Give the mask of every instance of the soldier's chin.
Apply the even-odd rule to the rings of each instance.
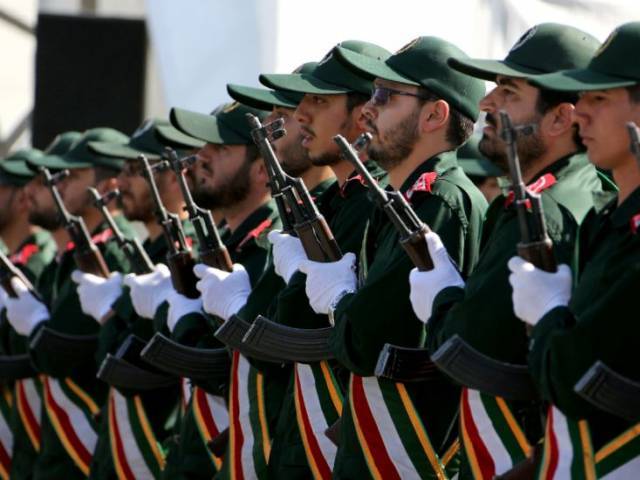
[[[52,211],[50,212],[32,211],[29,214],[29,222],[33,225],[38,226],[44,229],[49,231],[53,231],[58,229],[62,227],[62,220],[58,213]]]

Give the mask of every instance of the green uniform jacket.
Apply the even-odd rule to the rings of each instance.
[[[507,261],[516,254],[516,245],[521,240],[516,209],[512,203],[505,202],[505,196],[499,196],[491,204],[484,223],[479,262],[463,288],[446,288],[435,297],[433,314],[428,324],[427,346],[433,352],[452,335],[457,334],[478,350],[495,359],[516,364],[526,364],[528,338],[523,323],[513,313]],[[595,169],[589,162],[585,154],[577,154],[560,159],[534,177],[532,184],[545,174],[552,174],[557,181],[551,187],[540,192],[548,233],[554,245],[554,253],[559,262],[569,263],[574,258],[576,237],[579,224],[593,204],[593,192],[602,192],[601,181]],[[543,427],[539,406],[517,402],[508,402],[531,443],[535,443],[542,435]],[[466,463],[463,459],[463,468],[462,475],[466,470]]]
[[[382,211],[375,209],[366,232],[360,263],[360,275],[364,280],[357,293],[345,296],[339,303],[335,312],[335,328],[331,343],[338,360],[355,375],[372,376],[380,350],[386,342],[408,347],[422,347],[424,340],[424,326],[416,317],[410,304],[408,274],[414,266],[399,242],[399,234]],[[417,215],[439,234],[453,259],[465,277],[470,273],[477,259],[482,221],[487,205],[485,199],[458,166],[455,152],[445,152],[427,160],[416,169],[403,184],[400,191],[406,195]],[[447,433],[457,410],[458,389],[444,379],[440,382],[405,384],[422,420],[428,425],[432,444],[446,447],[449,442]],[[340,444],[334,468],[335,478],[367,478],[369,474],[357,438],[349,407],[344,407],[342,419]],[[432,172],[438,175],[434,181]]]
[[[71,249],[62,254],[58,261],[51,262],[42,274],[38,283],[38,289],[49,307],[50,319],[42,325],[67,334],[88,335],[98,333],[100,326],[94,319],[82,313],[75,283],[71,279],[71,274],[76,268]],[[106,398],[107,386],[96,378],[97,366],[94,356],[90,357],[80,365],[70,364],[62,357],[33,349],[28,350],[34,366],[42,373],[55,378],[69,377],[99,405],[103,404]],[[85,478],[64,449],[46,414],[42,414],[41,451],[34,468],[34,477],[39,478],[66,479]],[[114,241],[97,244],[110,270],[128,272],[128,262]],[[113,217],[125,235],[132,235],[132,228],[122,215]],[[103,232],[108,227],[104,223],[94,231],[93,235]],[[38,326],[31,335],[32,339],[41,326]]]
[[[328,223],[337,242],[343,252],[352,252],[359,254],[365,227],[370,214],[374,207],[368,195],[368,190],[362,180],[353,172],[342,186],[335,182],[321,194],[317,194],[316,204]],[[298,426],[294,401],[293,376],[289,373],[286,393],[282,402],[273,438],[269,464],[269,473],[272,478],[311,478],[311,471],[308,464]],[[306,275],[297,271],[292,277],[284,290],[280,292],[272,320],[285,325],[301,328],[323,328],[329,325],[328,316],[316,314],[310,306],[305,291]],[[384,187],[386,183],[386,172],[380,169],[375,162],[369,161],[366,165],[371,174]],[[346,377],[345,372],[336,361],[331,363],[337,378]]]
[[[638,359],[638,339],[640,335],[640,325],[637,320],[636,297],[640,283],[640,238],[635,227],[640,219],[640,188],[638,188],[618,206],[614,199],[603,208],[594,209],[589,213],[581,228],[579,240],[579,260],[577,276],[569,306],[556,308],[546,314],[533,329],[531,350],[529,356],[530,369],[544,397],[573,419],[587,418],[591,427],[593,444],[596,450],[628,427],[629,423],[596,409],[576,394],[573,389],[575,384],[598,359],[619,373],[640,382],[640,369]]]
[[[252,285],[255,285],[266,270],[268,251],[264,247],[264,237],[271,228],[279,228],[279,218],[275,204],[272,200],[258,208],[231,233],[227,232],[223,235],[223,240],[234,263],[241,263],[248,272]],[[169,446],[169,453],[163,479],[209,479],[214,476],[215,471],[193,416],[190,405],[179,427],[180,432]],[[206,314],[194,313],[184,317],[177,323],[172,335],[173,339],[183,344],[203,348],[220,348],[224,346],[212,335],[220,324],[220,320]],[[228,378],[223,381],[215,380],[207,382],[197,382],[198,386],[210,393],[227,397]]]
[[[16,266],[20,268],[34,285],[37,284],[38,279],[47,265],[53,260],[56,250],[56,246],[49,232],[42,230],[28,236],[10,258]],[[22,423],[16,404],[14,393],[11,411],[11,426],[13,434],[13,451],[10,476],[16,479],[26,479],[31,478],[33,467],[37,454]],[[3,312],[0,330],[2,337],[2,346],[3,354],[10,355],[18,355],[27,353],[27,338],[19,334],[11,327],[6,318],[6,312]],[[8,384],[5,388],[11,388]]]

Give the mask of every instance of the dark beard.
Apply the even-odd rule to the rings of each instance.
[[[194,182],[195,186],[192,192],[193,198],[196,204],[203,208],[210,209],[226,208],[237,204],[248,197],[250,189],[249,173],[253,162],[245,161],[243,165],[236,174],[225,183],[217,188],[217,190],[212,190],[202,183]]]
[[[62,227],[63,225],[62,217],[57,210],[53,210],[48,212],[44,211],[30,211],[28,216],[30,224],[38,226],[48,231],[54,231]]]
[[[152,202],[150,194],[138,203],[130,207],[125,207],[122,197],[126,194],[122,193],[120,197],[118,197],[117,202],[118,206],[122,211],[126,219],[130,221],[134,221],[147,222],[153,219],[153,213],[155,206]]]
[[[377,162],[380,167],[387,171],[400,164],[410,155],[419,137],[417,129],[418,121],[421,110],[417,108],[391,130],[386,134],[386,144],[370,144],[368,151],[369,158]]]
[[[311,157],[310,159],[313,166],[330,166],[335,165],[341,161],[341,157],[336,153],[325,153],[315,158]]]
[[[509,170],[508,159],[506,155],[505,145],[499,136],[495,119],[492,114],[487,114],[486,118],[486,122],[490,125],[496,128],[496,135],[492,138],[483,135],[478,146],[480,152],[506,174]],[[539,133],[539,127],[532,133],[525,136],[519,136],[517,140],[517,152],[522,170],[524,171],[539,158],[546,153],[547,149],[543,142]],[[532,124],[539,126],[540,115],[513,126]]]
[[[293,177],[300,177],[312,167],[307,150],[301,146],[301,135],[298,140],[282,150],[277,152],[283,169],[287,174]]]

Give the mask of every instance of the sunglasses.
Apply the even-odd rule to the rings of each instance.
[[[435,97],[423,95],[402,91],[380,86],[377,86],[373,88],[371,99],[372,104],[377,107],[383,106],[387,104],[393,95],[408,96],[419,98],[426,100],[433,100]]]

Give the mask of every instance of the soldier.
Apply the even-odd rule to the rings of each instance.
[[[399,243],[399,233],[382,211],[376,209],[370,217],[363,241],[357,280],[353,253],[346,253],[340,261],[331,263],[302,262],[299,269],[307,275],[306,292],[314,311],[334,316],[335,326],[330,342],[334,355],[351,373],[347,404],[343,410],[339,444],[333,475],[338,478],[364,478],[370,476],[395,476],[443,475],[443,464],[439,459],[453,443],[448,431],[456,411],[454,402],[458,390],[445,379],[407,384],[373,377],[375,364],[383,345],[388,342],[408,347],[419,347],[424,336],[422,326],[413,313],[409,302],[401,300],[409,293],[405,279],[413,264]],[[389,184],[407,198],[418,216],[443,235],[465,276],[475,262],[480,229],[486,201],[457,165],[455,150],[470,137],[478,113],[476,105],[484,90],[481,82],[469,79],[446,67],[446,57],[463,54],[457,47],[437,37],[419,37],[385,60],[375,60],[338,47],[337,56],[349,68],[375,80],[372,95],[364,110],[373,139],[367,153],[389,173]]]
[[[92,336],[99,327],[92,318],[82,313],[75,285],[71,279],[71,272],[76,268],[73,257],[75,245],[70,241],[62,250],[56,261],[49,264],[41,276],[38,288],[42,301],[35,298],[20,281],[14,279],[13,283],[18,294],[18,299],[8,299],[6,303],[8,320],[19,334],[30,336],[29,355],[36,370],[43,375],[43,409],[40,450],[34,466],[33,475],[38,478],[86,478],[96,443],[100,409],[106,398],[106,386],[97,380]],[[110,234],[99,213],[91,205],[87,187],[94,186],[103,193],[115,186],[115,178],[123,163],[89,151],[88,143],[92,141],[126,142],[129,137],[113,129],[97,128],[85,132],[64,155],[46,155],[28,161],[35,167],[46,167],[56,170],[69,168],[70,174],[58,184],[61,197],[69,212],[82,218],[110,269],[117,271],[126,270],[127,263],[116,247],[106,242]],[[59,223],[50,221],[59,217],[51,196],[45,201],[43,193],[31,192],[39,203],[33,215],[49,214],[49,228],[59,228]],[[84,344],[85,348],[69,346],[61,348],[59,343],[50,343],[51,338],[65,338],[70,346]],[[47,188],[41,180],[30,183],[30,189],[40,191]],[[130,229],[124,220],[117,217],[123,231],[130,233]],[[48,329],[62,336],[41,335]],[[45,338],[34,346],[35,335]]]
[[[460,148],[458,152],[458,163],[468,177],[484,195],[489,204],[501,193],[500,178],[505,174],[498,167],[480,153],[479,146],[480,136],[474,135],[471,139]]]
[[[165,463],[164,453],[157,446],[165,441],[172,432],[171,417],[177,407],[180,395],[178,378],[159,388],[153,388],[153,381],[145,386],[132,377],[130,385],[112,389],[102,422],[100,433],[92,464],[90,478],[114,478],[117,472],[130,472],[137,478],[159,478]],[[156,220],[149,186],[142,176],[142,166],[137,156],[145,155],[152,164],[160,161],[166,147],[176,149],[182,155],[204,143],[180,133],[165,120],[146,120],[132,135],[127,144],[100,142],[90,142],[90,148],[101,155],[124,160],[124,166],[117,179],[123,214],[128,221],[141,221],[149,234],[143,246],[153,264],[165,261],[168,248],[161,227]],[[108,279],[77,271],[71,277],[80,285],[78,289],[83,311],[101,324],[97,360],[101,365],[108,353],[115,354],[119,347],[132,335],[144,341],[150,339],[154,332],[152,321],[135,315],[128,290],[123,288],[120,274]],[[185,219],[184,204],[176,177],[168,167],[154,173],[161,199],[167,210]],[[145,436],[140,434],[146,424],[151,430]],[[159,372],[146,370],[155,378]],[[125,449],[123,443],[130,447]]]
[[[586,146],[590,161],[599,168],[611,171],[619,190],[616,198],[596,204],[588,214],[580,230],[579,252],[574,286],[568,265],[561,265],[556,273],[545,273],[517,256],[509,261],[515,315],[532,327],[529,360],[530,371],[544,398],[552,404],[548,416],[540,478],[637,478],[640,473],[639,434],[637,419],[622,419],[595,408],[575,392],[576,383],[596,361],[601,361],[619,373],[637,382],[640,378],[637,357],[639,328],[634,316],[639,275],[640,244],[637,229],[640,212],[640,173],[637,159],[629,150],[629,139],[626,122],[640,123],[640,67],[628,57],[640,46],[640,21],[617,27],[585,67],[542,76],[532,81],[541,88],[564,92],[581,92],[575,111],[581,139]]]
[[[473,77],[495,81],[497,86],[482,99],[479,107],[488,114],[479,148],[482,153],[506,173],[508,168],[505,147],[500,135],[499,111],[508,113],[516,126],[535,124],[534,134],[518,137],[518,152],[524,181],[530,190],[541,195],[545,218],[556,256],[566,261],[573,255],[577,228],[592,203],[592,192],[601,190],[601,181],[583,153],[584,149],[576,135],[573,113],[576,95],[561,95],[534,87],[527,82],[537,74],[585,64],[598,45],[593,37],[575,28],[556,24],[540,24],[527,31],[512,48],[504,61],[451,58],[451,67]],[[451,249],[443,246],[436,235],[429,235],[427,241],[436,268],[429,272],[412,271],[410,278],[412,305],[419,318],[428,324],[427,345],[432,354],[449,338],[456,334],[472,347],[494,359],[515,364],[526,363],[527,337],[523,325],[514,317],[507,281],[508,276],[507,261],[515,252],[520,235],[517,212],[512,197],[502,196],[494,200],[487,214],[482,237],[480,259],[472,275],[464,281],[446,255]],[[504,473],[527,458],[542,434],[539,403],[526,401],[505,401],[484,391],[464,388],[461,400],[460,429],[464,450],[460,478],[491,478]],[[501,381],[493,376],[484,380],[491,383]]]
[[[5,478],[29,478],[39,445],[38,425],[40,420],[39,395],[40,384],[27,356],[27,339],[16,332],[6,320],[3,304],[6,292],[0,288],[0,308],[3,320],[0,329],[4,365],[0,412],[0,447],[2,451],[0,458],[0,471]],[[56,246],[49,232],[29,223],[29,203],[25,185],[36,175],[27,165],[27,159],[41,156],[42,152],[35,149],[24,149],[11,154],[0,163],[0,235],[12,263],[23,271],[29,280],[35,284],[46,265],[54,259]]]

